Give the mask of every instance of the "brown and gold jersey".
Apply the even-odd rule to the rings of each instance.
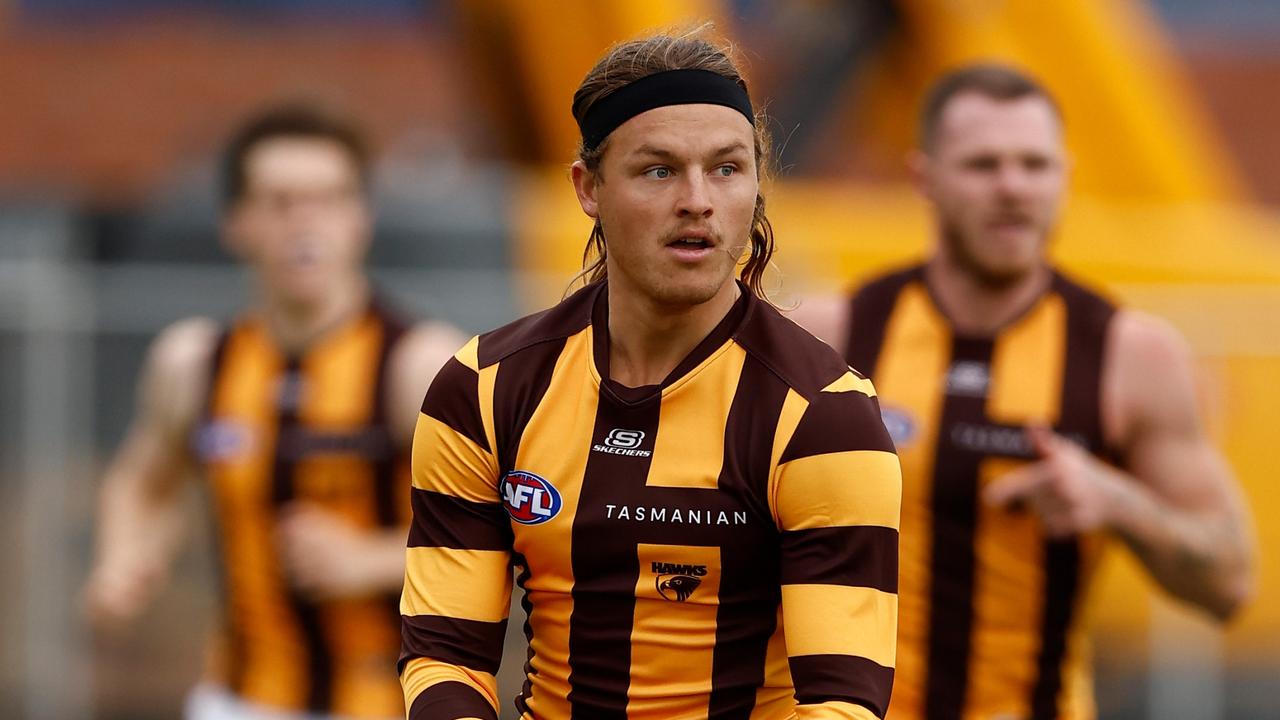
[[[225,331],[216,348],[205,418],[194,435],[195,452],[208,479],[218,534],[216,541],[222,573],[225,616],[218,633],[211,678],[247,701],[270,707],[355,717],[395,717],[405,712],[394,669],[399,643],[399,619],[394,596],[315,602],[296,593],[281,566],[276,537],[278,515],[293,502],[312,503],[364,529],[403,527],[409,520],[407,448],[396,448],[388,429],[385,404],[388,354],[404,326],[380,311],[372,309],[321,338],[300,357],[282,354],[260,321],[248,317]]]
[[[404,597],[402,680],[412,718],[496,718],[496,682],[514,564],[528,617],[529,654],[518,709],[524,718],[764,718],[882,718],[889,700],[894,664],[900,478],[896,455],[878,414],[873,388],[829,349],[746,291],[723,321],[660,385],[630,389],[608,379],[607,291],[599,284],[587,287],[550,310],[474,339],[439,373],[424,402],[413,447],[413,513]]]
[[[1101,548],[1097,536],[1051,542],[1029,511],[996,509],[979,501],[985,484],[1032,458],[1023,427],[1042,422],[1097,454],[1103,451],[1100,412],[1100,380],[1106,332],[1114,308],[1107,302],[1056,273],[1049,289],[1025,313],[993,337],[958,336],[931,296],[919,266],[868,283],[853,298],[848,362],[875,380],[884,418],[901,458],[904,484],[901,529],[899,671],[890,716],[901,720],[1090,718],[1093,714],[1088,651],[1078,625],[1080,599]]]

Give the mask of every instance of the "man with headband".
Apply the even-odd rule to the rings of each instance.
[[[894,676],[900,473],[872,388],[835,353],[779,314],[761,295],[761,275],[772,253],[772,237],[758,183],[768,147],[740,74],[724,51],[694,35],[653,37],[616,46],[591,70],[575,95],[573,107],[583,138],[571,179],[584,212],[595,220],[585,286],[557,306],[474,339],[445,366],[427,394],[415,436],[412,523],[402,606],[404,647],[400,667],[410,718],[496,718],[499,705],[494,677],[501,655],[513,564],[524,595],[530,651],[517,709],[524,718],[883,718]]]

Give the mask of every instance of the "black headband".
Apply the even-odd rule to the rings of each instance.
[[[612,132],[628,120],[644,112],[664,106],[688,104],[715,104],[735,109],[754,125],[753,109],[747,92],[738,82],[712,71],[693,69],[681,69],[661,72],[644,77],[617,90],[597,101],[585,114],[579,122],[584,148],[592,151]],[[574,115],[578,118],[578,108],[575,102]]]

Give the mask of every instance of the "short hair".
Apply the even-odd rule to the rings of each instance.
[[[948,104],[957,96],[973,93],[995,100],[1012,101],[1030,97],[1044,99],[1061,122],[1063,113],[1053,96],[1032,76],[1010,66],[990,63],[964,66],[942,75],[926,93],[919,121],[919,140],[921,148],[928,150],[932,148],[936,139],[942,116]]]
[[[587,74],[573,96],[575,119],[580,123],[597,102],[619,89],[650,75],[673,70],[703,70],[716,73],[735,82],[746,92],[747,88],[743,75],[734,60],[731,47],[706,38],[711,25],[707,24],[680,34],[659,34],[613,45]],[[773,231],[765,212],[763,195],[757,194],[750,236],[750,254],[741,272],[744,283],[758,296],[763,297],[762,278],[774,251]],[[598,221],[593,229],[584,252],[582,277],[591,282],[605,279],[607,250],[602,229]],[[757,110],[754,125],[754,149],[758,172],[762,178],[768,175],[772,150],[765,117]],[[580,141],[577,154],[588,170],[596,173],[609,144],[607,137],[594,148],[589,149]]]
[[[297,138],[327,140],[338,144],[348,155],[356,170],[361,189],[367,189],[369,178],[370,148],[364,131],[352,118],[326,106],[310,102],[290,102],[270,106],[245,120],[232,135],[223,152],[221,185],[223,206],[229,208],[242,199],[248,184],[246,161],[253,149],[265,141],[281,138]]]

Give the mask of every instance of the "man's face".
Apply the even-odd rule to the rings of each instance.
[[[598,171],[594,176],[577,162],[573,180],[585,213],[601,222],[607,245],[607,269],[612,291],[635,293],[656,304],[671,307],[687,307],[709,301],[720,292],[731,292],[735,266],[748,242],[758,189],[753,127],[740,113],[730,108],[708,104],[667,106],[647,111],[627,121],[609,136]]]
[[[246,187],[240,200],[229,209],[226,220],[227,240],[232,250],[253,267],[271,292],[290,302],[308,304],[316,301],[351,273],[359,272],[371,235],[371,217],[362,194],[357,168],[348,152],[337,142],[325,139],[280,137],[265,140],[252,147],[245,160]]]
[[[1000,286],[1018,281],[1044,262],[1043,251],[1055,222],[1065,187],[1065,169],[1060,122],[1050,104],[1040,96],[998,101],[976,93],[961,93],[945,105],[931,151],[918,162],[918,175],[923,191],[933,205],[940,231],[941,249],[950,260],[984,284]]]

